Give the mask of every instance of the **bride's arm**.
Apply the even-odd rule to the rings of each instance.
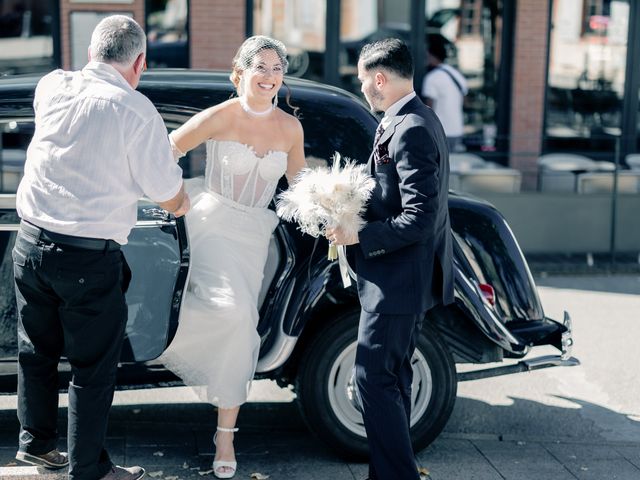
[[[293,136],[293,143],[292,147],[288,153],[288,158],[286,175],[289,185],[291,185],[296,176],[301,170],[307,166],[306,163],[304,149],[304,132],[300,123],[296,118],[292,134]]]
[[[176,160],[183,156],[188,152],[213,136],[217,130],[224,122],[224,113],[221,104],[202,111],[193,116],[177,129],[172,132],[169,137],[173,153]]]

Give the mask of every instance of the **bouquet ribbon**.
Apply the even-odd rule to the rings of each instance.
[[[353,271],[350,267],[346,255],[346,247],[343,245],[339,245],[337,249],[338,260],[340,273],[344,288],[350,287],[352,283],[350,278],[356,279],[355,273]]]
[[[330,243],[328,251],[328,260],[331,261],[338,260],[339,269],[344,288],[348,288],[352,285],[351,278],[356,279],[355,272],[350,268],[346,254],[346,245],[335,245]]]

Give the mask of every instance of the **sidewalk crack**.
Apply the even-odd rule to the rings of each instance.
[[[623,452],[619,451],[616,447],[612,447],[614,451],[620,455],[623,459],[632,465],[635,469],[640,470],[640,465],[636,464],[632,459],[628,458],[627,457]]]
[[[580,478],[576,476],[561,460],[542,443],[538,444],[550,455],[574,478],[578,480]]]
[[[469,440],[471,444],[476,450],[495,471],[503,480],[506,480],[506,478],[498,469],[493,463],[482,451],[473,441]]]

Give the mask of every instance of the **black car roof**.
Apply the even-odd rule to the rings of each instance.
[[[152,82],[156,81],[186,83],[198,83],[200,82],[209,84],[213,83],[220,84],[231,87],[231,82],[229,78],[230,71],[214,70],[180,69],[162,68],[164,69],[152,69],[147,71],[143,76],[141,82]],[[310,80],[287,76],[284,81],[290,86],[296,88],[311,88],[346,96],[358,98],[354,95],[339,88],[317,82]]]
[[[200,84],[209,88],[213,85],[229,90],[233,88],[229,78],[230,71],[161,68],[148,70],[142,77],[140,83],[142,87],[156,83],[161,83],[176,86],[194,87]],[[328,85],[309,80],[292,77],[285,77],[286,84],[297,91],[304,91],[337,96],[351,99],[363,103],[361,99],[347,91]],[[8,88],[18,88],[33,89],[39,80],[45,73],[36,74],[13,75],[0,77],[0,90]]]
[[[22,74],[18,75],[10,75],[0,76],[0,88],[20,86],[30,87],[34,86],[43,74]]]
[[[230,71],[179,69],[154,69],[146,71],[141,80],[141,88],[153,86],[154,84],[169,85],[173,87],[209,89],[214,86],[231,91],[233,87],[229,79]],[[3,92],[11,93],[11,99],[5,107],[18,117],[27,112],[20,108],[15,109],[10,105],[16,101],[21,104],[31,97],[38,81],[46,73],[0,76],[0,102],[8,102]],[[342,89],[313,81],[294,77],[285,77],[285,82],[299,94],[309,97],[329,95],[339,99],[339,103],[355,101],[361,105],[367,111],[369,110],[362,99]],[[467,196],[457,192],[451,192],[453,199]],[[0,104],[0,113],[7,113],[2,105]],[[479,203],[486,204],[484,200],[474,199]]]

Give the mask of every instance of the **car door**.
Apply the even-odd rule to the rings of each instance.
[[[122,250],[132,271],[132,279],[126,295],[129,312],[125,342],[121,358],[122,362],[141,362],[157,358],[170,342],[177,328],[180,308],[187,279],[189,262],[189,247],[183,219],[177,219],[148,200],[140,200],[138,207],[138,222],[129,237],[129,241]],[[15,208],[15,193],[22,174],[26,151],[34,130],[33,117],[2,117],[4,109],[0,108],[0,130],[1,134],[0,157],[0,251],[2,262],[0,266],[0,375],[5,374],[1,368],[15,371],[15,360],[17,356],[16,327],[16,317],[11,252],[20,221]],[[22,112],[30,108],[30,99],[26,99]]]

